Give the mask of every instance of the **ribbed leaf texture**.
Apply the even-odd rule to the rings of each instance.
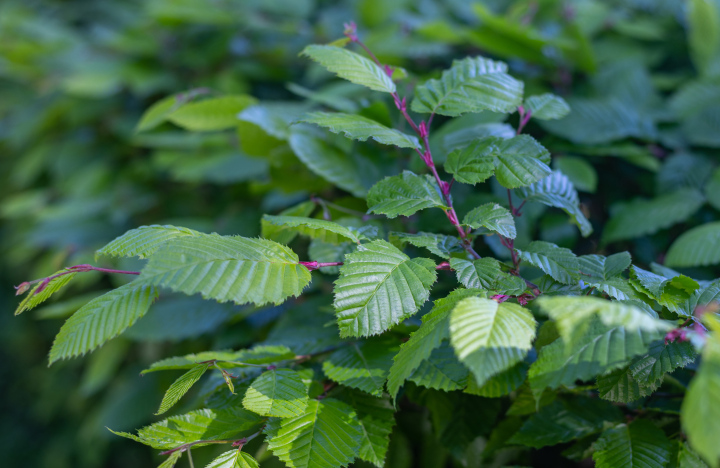
[[[630,266],[631,262],[631,255],[627,252],[621,252],[606,257],[599,255],[586,255],[578,257],[580,271],[583,281],[589,283],[606,281],[618,276]]]
[[[357,115],[341,113],[313,112],[306,115],[302,121],[318,125],[324,127],[337,134],[343,134],[348,138],[361,141],[365,141],[369,138],[386,145],[391,145],[403,148],[420,148],[420,144],[417,137],[408,135],[399,131],[385,126],[374,120]]]
[[[232,301],[239,304],[252,303],[259,305],[270,303],[278,304],[292,296],[299,296],[310,281],[310,272],[303,266],[298,264],[298,256],[288,248],[269,240],[213,235],[175,239],[165,244],[155,253],[142,271],[141,278],[153,284],[188,294],[201,293],[204,298],[210,298],[222,302]]]
[[[268,423],[266,429],[268,449],[291,468],[335,468],[348,465],[356,456],[362,443],[363,433],[355,411],[350,406],[337,400],[328,398],[321,401],[310,399],[305,413],[298,417],[286,419],[271,419]]]
[[[604,432],[596,443],[593,458],[598,468],[614,468],[618,467],[639,468],[664,468],[670,461],[671,445],[663,431],[655,426],[650,420],[636,420],[629,424],[622,424]]]
[[[489,379],[480,387],[474,379],[469,379],[466,392],[474,395],[491,398],[496,398],[507,395],[519,388],[525,382],[529,365],[524,362],[520,362],[512,367],[495,375]]]
[[[377,91],[391,93],[395,92],[396,88],[392,80],[383,69],[370,60],[358,54],[342,48],[328,45],[310,45],[303,50],[302,54],[317,62],[330,71],[349,81]]]
[[[681,315],[685,315],[693,312],[686,310],[685,306],[695,291],[699,289],[700,285],[696,280],[680,274],[675,274],[670,278],[644,270],[636,266],[631,266],[631,283],[636,290],[648,297],[657,300],[660,304]]]
[[[675,441],[673,442],[677,444],[677,448],[673,453],[673,458],[670,466],[677,466],[677,468],[709,468],[707,464],[702,459],[688,444],[687,442]]]
[[[552,170],[548,166],[550,155],[546,149],[530,136],[526,135],[521,135],[506,139],[492,136],[478,139],[464,148],[456,150],[449,154],[444,169],[455,176],[456,180],[470,184],[474,184],[484,181],[494,173],[499,183],[505,188],[516,188],[528,185],[538,181],[551,174]]]
[[[344,226],[334,222],[321,219],[310,218],[297,216],[275,216],[267,214],[263,216],[263,222],[276,226],[296,231],[301,234],[320,241],[333,244],[351,241],[359,244],[360,240],[357,233]]]
[[[615,209],[602,234],[603,243],[609,243],[621,240],[630,239],[650,234],[684,221],[694,214],[704,203],[704,198],[698,190],[688,188],[679,190],[650,200],[638,199],[622,204]]]
[[[251,434],[263,423],[264,418],[242,408],[235,407],[226,409],[218,410],[205,409],[193,411],[186,414],[171,417],[140,429],[135,434],[111,431],[116,434],[131,439],[149,446],[155,449],[164,450],[176,448],[184,444],[204,440],[210,441],[217,440],[237,439]],[[196,444],[200,446],[204,444]]]
[[[517,232],[512,214],[506,209],[495,203],[488,203],[475,208],[468,213],[463,220],[463,224],[470,226],[475,229],[484,228],[491,231],[496,232],[502,236],[513,239],[517,236]]]
[[[446,259],[449,259],[452,253],[457,253],[463,251],[462,245],[458,237],[449,236],[441,234],[422,232],[415,233],[389,232],[389,242],[401,249],[408,243],[418,247],[425,248],[434,254]]]
[[[108,340],[117,336],[134,323],[147,312],[157,295],[157,289],[141,278],[94,299],[81,308],[70,317],[61,328],[53,343],[49,358],[51,364],[58,360],[82,355],[96,348]]]
[[[468,383],[470,370],[459,362],[452,347],[446,341],[441,346],[433,350],[430,356],[421,363],[408,379],[409,380],[420,386],[443,391],[451,391],[460,390],[466,387]]]
[[[31,310],[47,300],[56,292],[71,281],[76,274],[77,273],[70,273],[56,277],[49,281],[42,291],[35,293],[42,284],[42,281],[32,286],[27,293],[26,297],[22,300],[16,309],[14,314],[18,315],[26,311]],[[50,276],[53,276],[68,271],[66,270],[61,270]]]
[[[296,230],[287,229],[285,226],[278,226],[261,219],[261,237],[286,245],[290,244],[297,236],[300,233]],[[315,203],[311,201],[306,201],[281,211],[277,216],[302,217],[306,217],[310,216],[316,207]]]
[[[361,390],[376,396],[381,396],[393,361],[393,357],[400,348],[394,340],[382,339],[374,339],[355,343],[334,352],[323,364],[323,372],[331,379],[341,384]]]
[[[525,250],[518,250],[519,258],[539,268],[557,281],[567,284],[571,284],[575,283],[580,279],[578,259],[572,251],[544,241],[533,241]]]
[[[222,454],[209,463],[205,468],[259,468],[258,462],[250,455],[244,452],[234,449]]]
[[[411,259],[389,243],[379,240],[360,246],[356,252],[347,255],[345,263],[340,269],[340,275],[336,281],[334,290],[335,298],[334,304],[341,336],[367,336],[381,333],[416,312],[428,298],[430,288],[437,278],[434,261],[423,258]]]
[[[222,367],[241,367],[247,364],[269,364],[291,359],[295,358],[295,355],[288,347],[280,345],[261,345],[250,349],[246,349],[238,351],[210,351],[182,356],[167,358],[152,364],[149,369],[144,370],[142,374],[158,371],[167,370],[190,369],[200,362],[214,360],[222,362]]]
[[[192,368],[173,382],[166,392],[164,396],[159,409],[156,415],[162,414],[166,412],[178,402],[203,375],[210,365],[211,364],[198,364]]]
[[[650,383],[638,381],[633,375],[628,366],[627,366],[598,377],[597,381],[598,393],[600,397],[606,400],[622,403],[628,403],[649,395],[656,390],[661,381]]]
[[[163,243],[176,238],[188,236],[192,237],[202,235],[198,232],[187,228],[167,225],[163,226],[159,225],[152,225],[148,226],[143,226],[129,231],[114,240],[96,252],[97,256],[101,255],[119,257],[132,257],[136,256],[142,259],[150,257]]]
[[[589,236],[593,231],[592,226],[580,208],[578,193],[569,178],[559,171],[553,171],[550,175],[528,186],[519,188],[514,192],[528,201],[538,202],[550,206],[559,208],[566,212],[580,229],[582,235],[585,237]]]
[[[443,72],[441,78],[429,80],[415,89],[415,97],[411,107],[413,111],[423,113],[435,113],[448,116],[457,116],[465,113],[478,112],[485,110],[506,113],[511,113],[522,103],[523,83],[506,74],[507,67],[504,63],[496,62],[480,57],[460,59],[455,60],[451,68]]]
[[[173,123],[188,130],[195,131],[211,131],[222,130],[236,127],[238,123],[237,114],[247,107],[258,102],[255,98],[245,95],[237,95],[235,96],[225,96],[188,103],[183,105],[176,110],[168,114],[166,118]]]
[[[449,339],[449,315],[457,303],[468,297],[485,296],[485,292],[478,289],[457,289],[444,298],[435,301],[433,309],[423,317],[423,323],[420,328],[411,335],[408,341],[403,344],[394,359],[394,363],[390,369],[387,386],[389,394],[394,398],[405,381],[421,364],[425,360],[429,358],[433,350],[439,347],[444,339]]]
[[[243,402],[245,408],[263,416],[282,417],[280,418],[296,417],[302,415],[306,409],[308,400],[308,390],[301,377],[298,373],[290,369],[273,369],[265,372],[254,380],[246,392]]]
[[[516,304],[506,303],[499,304],[493,300],[471,297],[458,303],[451,314],[450,323],[450,339],[458,357],[473,373],[479,386],[491,377],[511,367],[523,359],[531,348],[536,329],[536,323],[531,313]]]
[[[531,112],[531,117],[540,120],[550,120],[561,119],[568,115],[571,111],[570,107],[564,99],[551,93],[546,93],[541,95],[536,95],[526,98],[524,105],[525,109]]]
[[[428,175],[417,175],[409,171],[404,171],[401,175],[388,177],[375,184],[368,193],[367,200],[370,212],[384,214],[390,218],[394,218],[398,216],[409,216],[420,210],[434,207],[448,209],[436,181]]]
[[[720,222],[714,222],[701,225],[687,231],[682,234],[671,246],[666,257],[665,264],[670,267],[689,267],[713,265],[720,263]]]
[[[472,288],[496,291],[503,294],[516,295],[522,294],[527,288],[526,284],[523,279],[509,274],[502,271],[500,264],[497,260],[489,257],[483,258],[471,261],[458,258],[452,258],[449,262],[453,270],[455,270],[458,281],[466,287],[472,289]]]
[[[662,379],[665,374],[671,372],[677,368],[686,366],[694,362],[697,357],[694,347],[690,342],[675,341],[666,343],[663,339],[651,344],[647,354],[634,359],[629,369],[635,379],[644,384],[649,385],[657,383]]]

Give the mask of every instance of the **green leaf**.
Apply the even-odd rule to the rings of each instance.
[[[56,292],[71,281],[76,274],[75,272],[71,273],[67,273],[52,279],[46,284],[42,291],[37,292],[40,287],[43,283],[43,281],[38,282],[32,286],[24,299],[20,303],[16,309],[14,315],[18,315],[26,311],[31,310],[47,300]],[[67,272],[67,269],[63,269],[50,276],[53,276]]]
[[[506,74],[507,67],[504,63],[491,61],[482,57],[469,57],[462,60],[455,60],[451,68],[443,72],[441,78],[429,80],[415,89],[415,97],[411,106],[413,111],[421,113],[435,113],[453,117],[466,113],[472,113],[488,110],[505,113],[511,113],[522,103],[523,83]]]
[[[443,391],[453,391],[463,389],[468,383],[469,369],[459,362],[452,347],[445,341],[441,346],[433,350],[430,356],[423,361],[407,380],[409,380],[420,386]]]
[[[273,224],[261,219],[261,237],[286,245],[290,244],[299,233],[297,230],[291,230],[284,227]],[[311,201],[307,201],[288,208],[280,212],[278,216],[305,217],[310,216],[316,207],[315,203]]]
[[[308,248],[308,254],[311,261],[316,261],[322,263],[343,262],[346,255],[355,251],[358,245],[348,242],[337,245],[323,242],[316,240],[312,240]],[[328,274],[337,275],[339,272],[339,266],[327,266],[321,267],[318,271]]]
[[[156,102],[147,109],[143,114],[135,129],[135,133],[151,130],[167,120],[168,115],[179,108],[183,105],[188,103],[199,96],[205,94],[204,89],[193,89],[185,92],[169,96]]]
[[[222,367],[242,367],[246,364],[269,364],[292,359],[297,356],[287,347],[280,345],[261,345],[250,349],[246,349],[238,351],[210,351],[176,357],[167,358],[152,364],[149,369],[144,370],[142,374],[158,371],[167,370],[190,369],[200,362],[212,360],[222,362]]]
[[[202,234],[198,232],[187,228],[167,225],[163,226],[159,225],[152,225],[148,226],[143,226],[129,231],[114,240],[96,252],[96,256],[103,255],[117,257],[138,257],[142,259],[147,258],[160,248],[164,243],[175,238],[189,236],[193,238]]]
[[[264,418],[242,408],[234,407],[229,409],[217,410],[205,409],[193,411],[186,414],[171,417],[138,430],[137,435],[127,433],[110,431],[116,434],[134,440],[159,450],[167,450],[176,448],[184,444],[199,441],[230,440],[248,436],[258,428],[263,422]],[[196,447],[208,444],[196,444]]]
[[[358,247],[357,252],[347,255],[334,288],[335,298],[334,304],[341,336],[367,336],[381,333],[419,310],[420,306],[428,299],[430,286],[436,281],[437,275],[434,262],[424,258],[411,259],[389,243],[379,240]]]
[[[177,451],[172,453],[157,467],[160,468],[174,468],[177,462],[181,457],[183,453],[182,451]]]
[[[457,289],[444,298],[436,300],[431,311],[423,317],[423,323],[420,328],[411,335],[408,341],[401,345],[400,350],[394,358],[394,362],[389,373],[387,387],[391,397],[395,398],[404,381],[420,366],[422,362],[429,358],[433,350],[439,347],[442,341],[449,338],[449,318],[451,312],[458,302],[466,298],[484,295],[483,291],[475,289]]]
[[[329,398],[321,401],[310,400],[304,414],[298,417],[285,419],[271,419],[268,423],[266,429],[268,449],[291,468],[334,468],[347,465],[356,457],[362,442],[362,428],[353,409],[345,403]]]
[[[636,379],[628,366],[627,366],[598,377],[597,381],[598,393],[600,397],[606,400],[623,403],[628,403],[649,395],[655,391],[660,382],[648,383],[639,381]]]
[[[183,105],[176,110],[167,115],[167,119],[177,125],[191,131],[211,131],[222,130],[236,127],[238,124],[237,114],[247,107],[257,103],[256,99],[250,96],[242,95],[235,96],[225,96],[216,98],[212,98],[190,103]]]
[[[607,281],[622,274],[630,265],[632,260],[629,252],[621,252],[606,257],[599,255],[585,255],[578,257],[579,267],[582,280],[590,283],[595,282]]]
[[[606,225],[602,237],[602,242],[609,243],[626,239],[630,239],[651,234],[686,220],[700,208],[704,202],[704,198],[701,193],[693,189],[682,189],[650,200],[638,199],[620,205],[613,212],[611,218]]]
[[[608,422],[618,422],[622,420],[622,414],[619,409],[607,402],[600,400],[581,397],[575,397],[556,401],[544,407],[526,421],[520,429],[508,442],[515,443],[537,448],[567,442],[602,431],[603,427]]]
[[[73,314],[61,328],[53,343],[49,358],[50,364],[58,360],[82,355],[98,347],[108,340],[117,336],[146,314],[152,303],[157,296],[157,289],[141,278],[118,288],[92,300]]]
[[[445,259],[449,259],[453,253],[463,252],[463,250],[461,242],[458,237],[440,234],[423,232],[419,232],[415,234],[394,231],[389,233],[389,241],[395,246],[401,249],[408,243],[418,247],[424,247],[432,253]]]
[[[673,454],[674,456],[670,466],[674,468],[708,468],[708,466],[694,450],[689,446],[687,442],[675,441],[677,445],[677,449]]]
[[[554,171],[549,176],[530,185],[516,190],[516,194],[528,201],[538,202],[550,206],[560,208],[568,214],[579,228],[584,237],[589,236],[593,231],[592,226],[587,219],[580,208],[578,195],[572,183],[565,175],[558,171]]]
[[[504,237],[514,239],[517,235],[513,215],[506,209],[497,204],[492,203],[488,203],[475,208],[468,213],[463,220],[463,224],[470,226],[475,229],[482,227],[495,232]]]
[[[450,259],[450,267],[455,270],[458,281],[467,288],[483,289],[497,291],[500,293],[514,295],[522,294],[527,288],[525,281],[521,278],[509,274],[502,271],[500,264],[496,259],[488,257],[483,258],[470,261],[458,258],[454,258]]]
[[[381,396],[393,361],[393,356],[399,351],[395,341],[384,340],[368,340],[357,343],[353,343],[334,352],[322,365],[323,371],[330,379],[346,386],[356,388],[376,396]]]
[[[321,219],[311,218],[296,216],[275,216],[274,215],[263,215],[263,222],[270,225],[279,226],[285,229],[291,229],[301,234],[320,241],[333,244],[338,244],[349,241],[359,243],[360,239],[357,233],[344,226],[334,222]],[[280,231],[274,231],[274,234]]]
[[[630,366],[630,371],[635,379],[640,382],[647,385],[654,384],[660,381],[666,373],[671,372],[677,368],[686,366],[695,361],[697,355],[693,346],[690,342],[685,342],[675,341],[666,343],[664,340],[659,340],[651,345],[647,354],[634,360]]]
[[[520,362],[512,367],[495,375],[485,382],[482,386],[478,386],[477,382],[473,379],[469,380],[467,389],[464,392],[476,395],[491,398],[496,398],[507,395],[519,388],[525,382],[529,365],[524,362]]]
[[[210,365],[211,364],[198,364],[192,368],[173,382],[166,392],[164,396],[159,409],[156,415],[162,414],[166,412],[180,400],[203,375]]]
[[[448,209],[435,179],[427,175],[417,175],[409,171],[403,171],[402,175],[386,177],[371,188],[367,196],[369,212],[384,214],[390,218],[394,218],[398,216],[410,216],[420,210],[435,207],[443,209]]]
[[[633,265],[631,271],[632,283],[635,289],[649,297],[658,301],[661,305],[665,306],[672,311],[682,314],[688,313],[682,310],[682,309],[689,300],[691,296],[700,286],[698,282],[690,278],[683,275],[677,275],[670,279],[641,269]]]
[[[522,360],[531,348],[536,330],[536,323],[531,313],[518,305],[509,303],[499,304],[493,300],[470,297],[458,303],[451,314],[450,323],[450,339],[460,361],[472,371],[479,385],[483,384],[491,377],[511,367]]]
[[[507,139],[496,137],[485,137],[476,140],[466,147],[450,153],[445,164],[445,170],[454,175],[458,181],[470,184],[475,184],[485,180],[494,173],[498,181],[505,188],[515,188],[527,185],[542,179],[550,174],[551,170],[547,165],[550,161],[550,153],[529,135],[521,135]]]
[[[669,267],[688,267],[714,265],[720,263],[720,222],[714,222],[698,226],[685,232],[673,242],[668,252],[665,263]]]
[[[579,191],[593,193],[597,190],[598,176],[594,167],[584,158],[568,156],[553,159],[553,167],[560,172],[567,176],[574,187]]]
[[[239,304],[251,302],[260,305],[271,303],[279,304],[291,296],[299,296],[312,277],[305,266],[299,265],[297,255],[288,248],[269,240],[222,236],[212,234],[195,237],[178,238],[166,243],[152,256],[142,272],[142,278],[154,285],[166,287],[187,294],[201,293],[204,298],[210,298],[222,302],[232,301]]]
[[[259,468],[258,462],[250,455],[237,449],[234,449],[222,454],[209,463],[205,468]]]
[[[527,97],[524,103],[524,107],[531,112],[531,117],[540,120],[552,120],[564,118],[570,113],[570,107],[564,99],[551,93]]]
[[[720,16],[720,7],[715,0],[691,0],[687,3],[686,14],[689,32],[688,39],[691,56],[697,68],[704,74],[718,74],[720,66],[717,62],[720,58]]]
[[[603,433],[596,443],[593,458],[598,468],[615,468],[620,466],[632,468],[640,467],[645,468],[663,468],[670,462],[671,448],[670,442],[663,431],[655,426],[651,421],[638,419],[629,424],[622,424],[607,430]]]
[[[298,373],[290,369],[273,369],[265,372],[253,381],[247,390],[242,405],[247,409],[263,416],[279,417],[283,418],[296,417],[302,415],[307,407],[308,397],[308,390]]]
[[[559,247],[551,243],[540,241],[534,241],[524,250],[518,250],[519,258],[539,268],[557,281],[567,284],[572,284],[577,282],[580,278],[579,271],[579,263],[577,258],[571,250]]]
[[[343,133],[347,138],[363,141],[371,138],[380,143],[387,145],[393,145],[402,148],[419,148],[421,147],[417,137],[408,135],[399,131],[385,126],[374,120],[357,115],[341,113],[313,112],[306,115],[302,120],[305,122],[315,124],[328,129],[334,133],[339,134]]]
[[[328,45],[309,45],[300,53],[310,58],[340,77],[356,84],[362,85],[377,91],[393,93],[397,90],[392,80],[382,68],[363,56],[342,48]]]

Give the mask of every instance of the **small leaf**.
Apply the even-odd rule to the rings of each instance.
[[[384,70],[370,60],[349,50],[338,47],[325,45],[309,45],[300,53],[319,63],[330,71],[351,82],[362,85],[377,91],[392,93],[397,90],[392,80]]]
[[[564,99],[551,93],[527,97],[524,103],[524,107],[531,112],[531,117],[540,120],[552,120],[564,118],[570,113],[570,107]]]
[[[607,257],[598,255],[586,255],[578,257],[581,276],[583,280],[587,282],[604,281],[609,280],[619,275],[629,267],[631,263],[631,255],[627,252],[621,252]]]
[[[604,432],[596,443],[593,458],[598,468],[615,468],[619,466],[634,468],[664,468],[670,461],[671,449],[669,441],[662,430],[656,427],[650,420],[636,420],[629,424],[622,424]]]
[[[25,283],[18,291],[30,289],[26,297],[22,300],[16,309],[14,315],[18,315],[26,311],[31,310],[47,300],[56,292],[71,281],[76,274],[75,272],[60,275],[47,282],[41,291],[37,292],[39,288],[43,285],[44,281],[39,282],[30,287],[29,283]],[[62,273],[65,273],[69,270],[63,269],[50,276],[58,275]]]
[[[258,462],[250,455],[240,450],[234,449],[222,454],[210,462],[205,468],[259,468]]]
[[[274,215],[263,215],[263,222],[271,225],[283,227],[286,229],[293,229],[301,234],[326,243],[338,244],[348,241],[358,243],[360,242],[358,235],[346,227],[334,222],[320,219],[295,216],[275,216]],[[274,234],[280,231],[274,231]]]
[[[450,259],[451,268],[455,270],[458,281],[466,287],[471,289],[473,288],[497,291],[499,293],[511,295],[518,295],[523,293],[527,288],[525,281],[521,278],[509,274],[502,271],[500,264],[497,260],[489,257],[482,258],[471,261],[458,258],[454,258]]]
[[[246,349],[238,351],[210,351],[163,359],[152,364],[149,369],[144,370],[142,374],[158,371],[167,370],[191,369],[198,363],[206,361],[217,361],[222,362],[222,367],[243,367],[247,364],[271,364],[286,360],[294,359],[296,356],[288,347],[280,345],[261,345],[250,349]]]
[[[398,216],[410,216],[420,210],[435,207],[443,209],[448,209],[436,181],[432,177],[425,175],[417,175],[409,171],[405,171],[400,175],[385,178],[373,186],[368,193],[367,199],[370,212],[384,214],[390,218],[394,218]]]
[[[475,208],[468,213],[463,220],[463,224],[470,226],[475,229],[482,227],[495,232],[504,237],[514,239],[517,235],[513,215],[506,209],[497,204],[492,203],[488,203]]]
[[[399,131],[385,126],[376,121],[357,115],[340,113],[313,112],[306,115],[302,121],[318,125],[327,128],[334,133],[338,134],[343,133],[347,138],[363,141],[371,138],[380,143],[387,145],[391,145],[403,148],[420,148],[420,144],[417,137],[408,135]]]
[[[539,268],[557,281],[567,284],[573,284],[579,280],[579,263],[574,253],[568,249],[559,247],[553,244],[542,241],[533,241],[525,250],[518,250],[519,258]]]
[[[263,416],[279,417],[284,418],[301,416],[307,407],[308,397],[308,390],[298,373],[289,369],[273,369],[265,372],[253,381],[246,393],[242,403],[245,408]]]
[[[160,468],[174,468],[177,462],[181,457],[183,453],[182,451],[177,451],[172,453],[157,467]]]
[[[211,98],[182,105],[182,106],[167,115],[167,119],[179,126],[191,131],[211,131],[222,130],[238,126],[237,114],[247,107],[256,103],[256,99],[250,96],[242,95],[235,96],[226,96],[215,98]]]
[[[180,400],[203,375],[210,365],[206,363],[197,365],[181,376],[169,387],[164,396],[159,409],[156,415],[162,414],[166,412]]]
[[[163,226],[157,225],[151,225],[149,226],[143,226],[129,231],[114,240],[96,252],[96,256],[103,255],[117,257],[138,257],[142,259],[148,258],[167,241],[180,237],[188,236],[192,237],[202,235],[198,232],[187,228],[167,225]]]

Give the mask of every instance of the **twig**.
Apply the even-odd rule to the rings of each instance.
[[[34,280],[28,282],[24,282],[14,288],[17,290],[16,296],[22,294],[28,290],[31,285],[40,282],[42,282],[33,294],[38,294],[44,290],[53,279],[70,274],[81,272],[96,271],[107,273],[112,273],[134,275],[140,275],[141,272],[109,269],[96,267],[88,264],[83,264],[65,268],[63,272],[61,272],[51,276]]]

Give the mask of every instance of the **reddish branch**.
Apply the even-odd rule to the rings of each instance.
[[[24,282],[14,288],[17,290],[16,295],[21,295],[29,289],[31,285],[40,282],[39,287],[35,290],[33,294],[38,294],[44,290],[53,279],[70,274],[81,272],[96,271],[108,273],[112,273],[134,275],[140,275],[141,272],[109,269],[96,267],[88,264],[83,264],[66,268],[61,272],[51,276],[27,282]]]

